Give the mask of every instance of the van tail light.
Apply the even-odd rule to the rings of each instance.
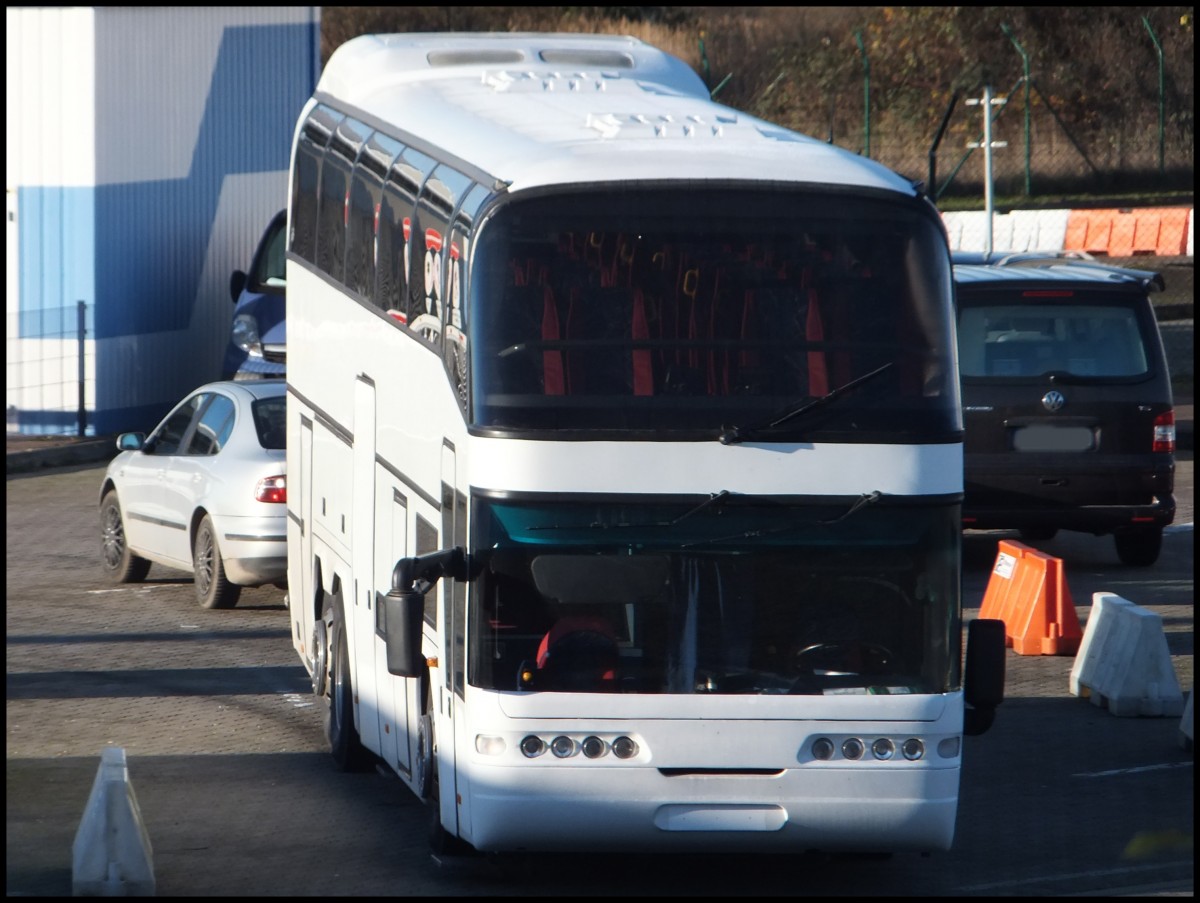
[[[286,477],[281,475],[260,479],[255,487],[255,499],[260,502],[271,503],[286,503]]]
[[[1152,451],[1163,453],[1174,453],[1176,446],[1176,438],[1175,415],[1173,409],[1157,416],[1154,421]]]

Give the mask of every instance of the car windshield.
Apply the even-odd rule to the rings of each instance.
[[[281,217],[272,222],[254,263],[254,268],[250,276],[250,284],[252,289],[260,291],[266,288],[283,289],[286,285],[286,258],[285,253],[286,219]]]

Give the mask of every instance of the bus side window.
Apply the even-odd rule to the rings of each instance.
[[[292,251],[307,261],[315,262],[318,225],[318,213],[321,171],[326,147],[343,116],[320,104],[313,110],[304,124],[297,145],[292,204],[292,233],[289,243]]]
[[[366,133],[365,127],[347,118],[335,131],[323,164],[317,218],[317,266],[338,281],[344,280],[346,241],[346,222],[350,175]]]
[[[425,292],[425,234],[417,208],[417,199],[424,182],[437,163],[432,158],[407,146],[393,163],[385,191],[390,191],[394,201],[399,229],[393,233],[393,251],[395,271],[399,276],[399,294],[393,308],[409,325],[424,308]]]

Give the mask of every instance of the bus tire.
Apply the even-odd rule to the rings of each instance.
[[[434,856],[458,856],[472,851],[470,845],[446,829],[441,819],[440,800],[440,785],[437,766],[436,745],[429,691],[427,686],[424,711],[419,722],[418,735],[418,762],[416,767],[423,769],[423,773],[417,776],[414,784],[428,808],[429,817],[428,832],[430,851]]]
[[[427,710],[420,718],[418,725],[417,744],[417,753],[414,765],[414,789],[421,800],[426,803],[430,800],[433,788],[433,770],[434,766],[433,757],[432,716]]]
[[[345,772],[363,771],[368,763],[369,757],[354,726],[354,697],[349,660],[345,618],[340,594],[326,597],[321,618],[329,625],[329,676],[325,696],[325,731],[332,756],[339,770]]]

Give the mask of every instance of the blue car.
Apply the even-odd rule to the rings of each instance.
[[[266,229],[255,252],[249,273],[237,269],[231,274],[230,293],[235,306],[230,339],[222,369],[222,379],[235,380],[285,377],[286,373],[286,285],[285,254],[286,209],[276,214]]]

